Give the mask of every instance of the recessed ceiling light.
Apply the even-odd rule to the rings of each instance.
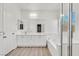
[[[37,18],[37,13],[30,13],[30,18]]]

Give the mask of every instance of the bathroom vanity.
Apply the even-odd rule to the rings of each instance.
[[[29,33],[31,34],[21,35],[16,35],[17,45],[19,47],[46,47],[46,41],[47,39],[45,34],[37,33]]]

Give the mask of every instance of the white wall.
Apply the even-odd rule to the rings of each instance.
[[[2,55],[2,51],[3,53],[2,49],[3,51],[3,39],[2,28],[2,4],[0,4],[0,55]]]
[[[2,4],[0,4],[0,32],[2,32]]]
[[[41,11],[39,10],[35,11],[24,10],[20,11],[22,12],[21,15],[22,15],[22,19],[21,19],[24,23],[24,31],[29,32],[35,32],[36,34],[37,30],[37,27],[36,29],[37,24],[43,24],[43,29],[44,33],[58,33],[58,17],[59,13],[55,13],[55,12],[48,10],[50,11],[43,11],[45,10]],[[37,13],[37,15],[38,15],[36,19],[31,19],[29,15],[32,11],[33,12]]]
[[[3,19],[0,19],[0,21],[3,20],[2,28],[3,27],[2,29],[4,33],[4,35],[2,35],[2,39],[0,41],[0,48],[1,46],[0,50],[2,53],[0,55],[4,55],[8,53],[12,50],[16,48],[17,47],[16,38],[16,33],[15,33],[17,29],[17,21],[20,17],[20,11],[16,4],[2,4],[3,8],[3,17],[2,15]],[[0,8],[1,8],[1,7],[0,6]]]
[[[16,32],[17,26],[17,20],[20,19],[20,11],[16,4],[4,4],[4,32]]]

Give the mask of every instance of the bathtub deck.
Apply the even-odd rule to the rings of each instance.
[[[16,48],[16,49],[7,54],[6,56],[51,56],[50,52],[49,52],[48,48]]]

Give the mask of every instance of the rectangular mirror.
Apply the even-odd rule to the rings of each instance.
[[[37,32],[41,32],[41,24],[37,24]]]
[[[20,24],[20,30],[23,30],[23,24]]]

